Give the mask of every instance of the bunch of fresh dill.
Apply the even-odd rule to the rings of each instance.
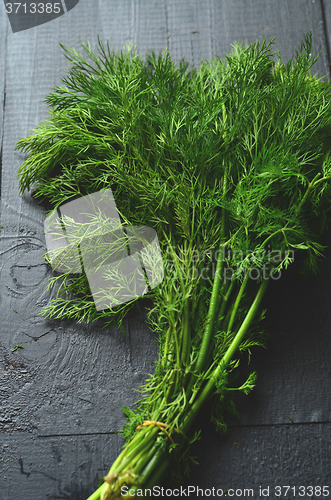
[[[151,226],[157,231],[164,261],[165,275],[162,283],[149,294],[153,305],[148,314],[150,325],[157,335],[160,348],[156,370],[143,389],[143,396],[134,411],[127,409],[128,423],[122,433],[128,440],[105,480],[90,499],[113,499],[125,494],[125,486],[135,490],[151,487],[160,481],[171,464],[184,462],[189,466],[189,444],[197,437],[191,435],[191,425],[200,409],[209,400],[215,427],[224,433],[223,410],[233,408],[231,380],[241,358],[241,352],[266,342],[261,324],[264,314],[260,306],[267,287],[291,262],[295,251],[306,252],[306,266],[314,271],[317,259],[322,252],[321,237],[328,221],[327,214],[330,207],[331,150],[331,103],[330,84],[311,75],[311,68],[316,59],[311,56],[311,36],[307,36],[293,59],[283,65],[279,53],[271,53],[272,41],[243,46],[236,44],[224,63],[218,57],[193,71],[183,63],[175,65],[167,52],[157,57],[152,53],[145,62],[130,48],[117,54],[99,42],[99,53],[94,55],[89,45],[83,45],[83,57],[74,50],[64,49],[71,66],[63,87],[57,87],[46,99],[50,109],[50,119],[33,131],[33,135],[20,140],[17,147],[29,155],[19,170],[21,191],[35,185],[35,196],[57,207],[69,200],[110,187],[125,224]],[[120,322],[135,301],[97,313],[85,274],[77,276],[67,273],[53,278],[51,285],[61,281],[57,295],[43,311],[44,316],[89,321],[101,317]],[[254,372],[238,390],[248,393],[254,386],[256,376]]]

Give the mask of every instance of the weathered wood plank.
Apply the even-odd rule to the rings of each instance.
[[[225,490],[229,488],[236,489],[253,489],[254,495],[247,492],[245,496],[239,491],[233,498],[266,498],[297,499],[300,491],[302,498],[310,498],[309,490],[298,490],[300,486],[330,486],[331,469],[330,462],[331,423],[321,424],[297,425],[291,423],[287,425],[250,427],[249,432],[243,427],[231,428],[224,439],[219,438],[213,431],[205,427],[202,438],[193,451],[198,455],[207,457],[194,470],[191,480],[186,482],[187,485],[196,485],[204,489],[219,488]],[[280,491],[273,488],[278,485],[288,485],[297,488],[286,493],[284,489],[281,496],[276,495]],[[263,488],[270,487],[269,494],[259,495],[259,486]],[[192,498],[207,498],[201,495],[192,495]],[[204,442],[209,444],[207,454]]]
[[[42,438],[37,440],[28,434],[23,441],[20,433],[8,436],[0,445],[2,463],[0,500],[15,498],[19,500],[41,500],[60,499],[83,500],[89,496],[101,477],[107,473],[108,462],[115,459],[121,445],[119,436],[113,435],[90,435]]]
[[[3,135],[3,126],[4,116],[5,98],[6,76],[6,68],[7,46],[8,30],[9,28],[6,17],[4,15],[0,16],[0,48],[1,46],[0,55],[0,191],[1,189],[1,183],[2,161]],[[0,218],[1,216],[1,210],[0,212]]]
[[[259,487],[270,487],[269,498],[298,498],[299,487],[323,485],[329,486],[331,474],[330,462],[331,425],[317,423],[306,425],[288,425],[251,427],[248,433],[245,427],[230,428],[226,438],[221,438],[205,425],[201,441],[192,447],[192,454],[205,458],[200,460],[200,465],[193,468],[191,478],[183,483],[183,488],[193,487],[205,490],[215,488],[215,497],[217,497],[216,490],[231,488],[235,490],[253,489],[254,495],[247,492],[245,497],[240,492],[233,498],[259,498]],[[0,500],[14,499],[21,500],[84,500],[93,492],[99,478],[108,472],[109,464],[116,458],[121,442],[118,436],[110,435],[60,436],[36,439],[28,434],[23,440],[21,432],[6,436],[0,445],[2,467]],[[291,491],[280,497],[273,494],[276,485],[296,487],[296,495]],[[200,490],[198,494],[191,493],[189,498],[207,498],[208,492],[204,495]],[[163,485],[165,489],[170,487],[170,481],[165,481]],[[301,498],[311,498],[310,494],[303,497],[301,489]],[[208,443],[208,456],[206,452],[206,443]],[[184,493],[178,498],[185,498]]]
[[[297,49],[305,35],[311,31],[313,35],[313,50],[317,53],[322,49],[322,54],[314,69],[321,76],[328,73],[328,65],[323,24],[323,16],[320,3],[314,0],[303,1],[299,0],[290,1],[286,0],[281,0],[274,2],[267,0],[238,0],[234,2],[230,0],[212,0],[202,3],[196,1],[192,2],[171,0],[167,4],[167,14],[169,35],[169,48],[172,55],[177,59],[184,57],[193,64],[198,64],[202,58],[208,59],[215,54],[222,57],[231,50],[231,45],[236,41],[251,43],[257,40],[276,38],[274,47],[280,51],[282,58],[286,61],[295,55],[295,49]]]
[[[325,36],[326,47],[327,61],[329,68],[329,75],[331,75],[331,6],[330,2],[323,0],[321,0],[321,5],[323,18],[324,38]]]
[[[272,335],[266,351],[262,349],[252,355],[250,370],[256,370],[258,374],[258,385],[249,398],[241,394],[238,398],[241,425],[263,425],[294,422],[301,423],[331,421],[331,401],[326,395],[330,389],[331,373],[330,352],[331,346],[329,328],[331,321],[331,292],[330,288],[331,276],[331,253],[330,248],[326,254],[322,276],[304,281],[299,275],[300,265],[296,262],[292,268],[284,272],[280,280],[271,284],[265,303],[267,311],[267,325]]]

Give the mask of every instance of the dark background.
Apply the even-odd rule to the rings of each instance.
[[[0,129],[1,151],[0,310],[0,500],[84,500],[94,491],[99,477],[105,474],[120,450],[122,442],[116,433],[122,427],[123,417],[119,404],[132,405],[140,396],[134,391],[154,368],[157,346],[144,321],[144,314],[134,310],[126,320],[127,336],[112,327],[102,331],[99,322],[90,326],[46,321],[37,315],[49,298],[45,283],[51,275],[42,258],[45,248],[43,229],[44,209],[36,204],[28,194],[19,195],[17,171],[24,158],[19,152],[14,152],[15,143],[48,116],[43,98],[66,72],[67,62],[58,43],[78,48],[80,38],[96,48],[98,35],[119,50],[131,40],[143,56],[150,48],[157,52],[167,47],[175,61],[184,58],[197,67],[202,59],[229,52],[234,41],[252,42],[276,36],[275,46],[285,60],[293,56],[305,34],[312,31],[314,52],[322,52],[314,70],[320,75],[330,75],[331,2],[315,0],[157,0],[81,0],[73,10],[48,23],[13,34],[3,4],[0,5]],[[238,398],[240,421],[229,419],[229,431],[224,439],[215,434],[207,414],[201,416],[202,438],[192,450],[200,462],[186,483],[204,488],[254,488],[255,498],[259,498],[259,486],[270,487],[270,498],[309,498],[308,494],[298,497],[298,491],[275,497],[274,485],[304,486],[331,485],[331,251],[327,251],[321,276],[304,282],[298,275],[299,261],[269,288],[265,303],[271,337],[268,350],[258,349],[253,352],[251,368],[258,371],[258,385],[251,395]],[[24,346],[12,353],[15,343]]]

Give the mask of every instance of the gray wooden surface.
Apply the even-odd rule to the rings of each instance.
[[[43,98],[65,73],[67,63],[57,42],[78,48],[78,38],[97,46],[97,35],[119,49],[132,40],[142,54],[167,48],[175,60],[184,58],[197,66],[203,58],[226,54],[235,40],[252,42],[277,36],[275,45],[285,59],[290,58],[307,32],[312,31],[314,52],[323,51],[314,71],[321,75],[330,75],[331,2],[315,0],[157,0],[81,0],[75,8],[52,22],[24,31],[12,34],[4,6],[0,4],[0,138],[1,142],[0,319],[0,500],[83,500],[94,491],[98,478],[105,474],[120,449],[121,441],[116,434],[124,422],[119,404],[132,405],[138,396],[135,390],[153,369],[158,347],[144,322],[144,315],[134,311],[127,320],[128,337],[114,329],[101,330],[100,323],[87,328],[83,325],[45,321],[38,316],[41,306],[50,299],[45,284],[50,275],[42,259],[45,248],[43,230],[44,210],[36,205],[27,193],[19,195],[16,173],[24,157],[13,149],[18,139],[48,116]],[[206,415],[201,416],[202,438],[193,451],[199,456],[200,464],[186,483],[204,488],[254,488],[255,497],[259,497],[259,486],[272,488],[276,485],[331,485],[331,251],[328,251],[323,276],[303,284],[296,274],[296,267],[275,284],[266,300],[272,337],[267,351],[253,353],[252,367],[257,369],[259,377],[258,387],[250,396],[237,399],[242,418],[239,422],[230,420],[227,438],[216,436]],[[299,498],[292,493],[277,498]],[[15,344],[23,345],[24,349],[12,350]]]

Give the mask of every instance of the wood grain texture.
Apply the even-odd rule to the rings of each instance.
[[[6,83],[5,79],[6,69],[6,60],[7,52],[6,48],[7,38],[7,33],[9,28],[7,20],[5,16],[0,16],[0,46],[3,48],[0,52],[0,193],[1,191],[1,183],[2,161],[3,139],[4,112],[5,104],[5,91]]]
[[[187,486],[194,485],[204,489],[219,488],[225,490],[229,488],[242,490],[250,488],[254,490],[254,498],[264,498],[259,493],[259,487],[270,487],[269,495],[264,496],[274,499],[279,498],[283,500],[288,498],[292,500],[298,498],[298,486],[319,485],[330,485],[331,470],[330,461],[331,429],[330,423],[323,424],[296,425],[291,423],[287,425],[250,427],[249,432],[243,427],[231,428],[226,437],[221,442],[211,429],[205,428],[203,438],[211,443],[217,441],[218,447],[211,445],[209,449],[210,460],[204,460],[195,470],[191,480],[186,483]],[[277,485],[287,485],[297,487],[295,495],[293,489],[289,492],[280,496],[275,495]],[[201,455],[207,451],[202,441],[195,448],[196,453]],[[193,494],[191,498],[208,498],[201,495]],[[245,494],[239,492],[234,498],[243,498]],[[305,494],[303,498],[308,499],[309,495]],[[247,493],[245,498],[253,496]]]
[[[194,64],[198,64],[202,58],[208,59],[215,54],[222,57],[231,50],[231,46],[236,40],[246,44],[258,40],[262,41],[264,37],[268,40],[276,37],[275,48],[280,51],[282,58],[287,60],[293,57],[304,36],[312,31],[313,36],[313,51],[317,53],[322,50],[321,56],[314,69],[321,76],[328,73],[328,64],[323,23],[323,17],[320,2],[314,0],[304,1],[296,0],[292,1],[282,0],[275,2],[260,0],[210,0],[206,2],[192,2],[171,0],[167,2],[167,13],[169,36],[169,48],[172,55],[177,59],[184,57]]]
[[[326,253],[327,259],[324,263],[323,276],[304,281],[299,276],[301,262],[296,262],[277,282],[271,283],[265,302],[268,327],[271,334],[267,350],[260,349],[253,355],[250,370],[256,370],[259,375],[259,383],[249,398],[241,394],[238,398],[238,407],[241,414],[241,425],[261,425],[331,421],[331,401],[326,395],[329,391],[331,378],[331,366],[329,362],[331,309],[331,254],[330,249]]]
[[[214,433],[212,429],[205,427],[202,440],[195,446],[193,451],[206,459],[200,461],[200,466],[195,468],[190,480],[183,484],[184,489],[191,486],[207,489],[253,489],[255,493],[254,498],[260,498],[258,494],[260,486],[271,488],[269,498],[277,498],[271,494],[276,485],[306,486],[330,483],[331,468],[330,464],[331,424],[316,424],[305,425],[287,425],[251,427],[248,433],[245,427],[231,428],[226,437],[221,440]],[[40,438],[36,439],[29,434],[23,438],[18,433],[5,438],[0,445],[2,466],[0,499],[39,500],[85,500],[91,492],[91,487],[107,471],[108,463],[115,459],[120,447],[120,442],[118,436],[96,435]],[[218,444],[217,450],[209,446],[209,461],[206,455],[206,448],[202,441]],[[208,498],[201,494],[197,495],[193,493],[189,498]],[[279,498],[298,498],[298,489],[296,497],[290,494]],[[300,496],[306,499],[310,496]]]
[[[331,75],[331,3],[326,0],[320,0],[321,7],[323,18],[323,22],[324,34],[326,46],[326,54],[327,60],[329,67],[329,75]]]
[[[27,194],[19,195],[16,172],[25,157],[14,150],[17,140],[48,116],[43,98],[65,73],[67,63],[57,42],[78,48],[80,38],[96,48],[98,35],[116,50],[132,41],[142,55],[153,49],[156,53],[167,48],[175,60],[185,58],[194,66],[216,54],[222,58],[236,40],[251,42],[277,36],[275,45],[285,60],[292,56],[305,34],[311,30],[313,37],[313,51],[322,53],[315,69],[320,76],[329,72],[328,31],[331,26],[330,2],[314,0],[206,0],[122,1],[80,0],[79,4],[65,15],[49,23],[18,33],[12,34],[2,4],[0,11],[0,107],[1,166],[0,299],[0,421],[1,477],[0,500],[51,500],[56,499],[83,500],[94,490],[98,477],[105,473],[120,449],[120,438],[114,434],[124,424],[120,404],[132,405],[139,397],[135,390],[152,371],[157,354],[157,346],[144,320],[144,314],[133,310],[126,322],[127,336],[113,328],[102,329],[101,322],[90,326],[44,321],[37,314],[50,297],[45,286],[50,273],[42,258],[45,248],[43,231],[44,209],[36,205]],[[201,466],[195,469],[191,483],[206,488],[233,488],[256,487],[260,484],[330,484],[331,402],[329,395],[331,372],[330,354],[331,346],[331,253],[329,251],[323,276],[303,286],[293,270],[273,285],[266,302],[272,338],[267,352],[253,352],[251,368],[258,370],[259,382],[252,396],[237,399],[242,421],[229,420],[229,435],[224,439],[216,436],[210,426],[207,415],[201,417],[204,437],[195,448]],[[24,345],[22,349],[12,352],[14,344]]]
[[[22,440],[21,436],[17,434],[5,438],[0,446],[2,461],[1,488],[0,499],[45,500],[51,499],[76,500],[86,499],[91,493],[91,485],[96,484],[107,468],[107,460],[115,460],[117,454],[120,450],[120,439],[113,435],[97,435],[54,437],[36,439],[29,434]]]

